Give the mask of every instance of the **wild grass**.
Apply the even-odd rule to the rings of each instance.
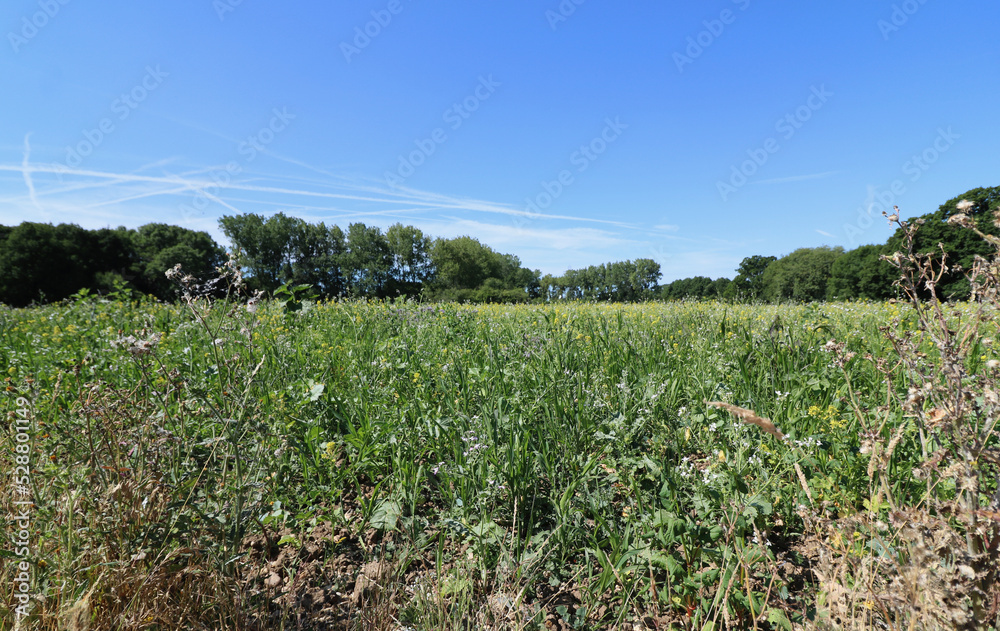
[[[786,629],[819,626],[907,627],[917,607],[968,611],[971,620],[995,622],[995,494],[994,347],[982,341],[996,327],[973,305],[949,305],[935,321],[919,302],[754,306],[713,303],[480,306],[298,301],[292,291],[281,301],[197,298],[193,288],[187,301],[169,306],[122,293],[110,300],[84,296],[60,305],[0,312],[0,368],[6,379],[2,410],[12,419],[18,395],[31,399],[32,608],[23,628],[162,629],[620,629]],[[0,573],[0,629],[13,628],[15,556],[8,545]],[[975,322],[978,338],[962,330],[960,357],[926,330],[940,320],[936,334],[955,333],[954,322]],[[12,471],[14,436],[3,432],[2,471]],[[961,366],[954,378],[932,371],[936,365]],[[4,509],[18,497],[5,479]],[[972,435],[960,419],[979,419]]]

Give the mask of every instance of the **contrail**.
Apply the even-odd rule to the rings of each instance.
[[[378,191],[379,197],[355,194],[325,192],[269,186],[263,186],[231,182],[221,188],[229,190],[346,200],[396,205],[402,204],[440,210],[463,210],[537,219],[553,219],[612,225],[624,228],[635,228],[623,222],[563,215],[535,214],[508,206],[479,200],[458,198],[400,187],[400,192]],[[27,179],[30,172],[58,173],[111,180],[116,184],[125,183],[150,183],[170,185],[170,194],[178,184],[187,187],[236,212],[241,212],[213,195],[208,194],[207,189],[221,187],[211,180],[188,180],[175,175],[163,177],[141,175],[133,173],[123,174],[83,169],[69,169],[43,165],[30,165],[26,162],[20,167],[0,165],[0,171],[21,171]],[[354,187],[363,190],[373,190],[366,187]]]
[[[37,197],[31,174],[30,164],[29,160],[30,156],[30,140],[31,131],[25,135],[24,142],[24,151],[21,171],[28,189],[29,198],[33,205],[40,211],[44,212],[39,203]]]

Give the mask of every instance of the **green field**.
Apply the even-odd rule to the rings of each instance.
[[[981,556],[920,547],[909,533],[922,518],[944,537],[978,532],[969,515],[946,508],[968,498],[962,472],[979,471],[972,512],[989,531],[996,464],[963,461],[957,439],[931,432],[937,408],[915,418],[909,391],[924,361],[931,376],[939,356],[930,338],[911,337],[914,363],[902,362],[887,333],[919,332],[919,313],[905,302],[764,306],[715,303],[581,304],[498,306],[370,302],[286,303],[275,301],[164,304],[120,294],[109,300],[83,296],[59,305],[0,312],[0,370],[6,378],[2,409],[13,423],[21,396],[31,400],[30,463],[32,628],[427,629],[798,628],[852,620],[862,629],[905,618],[917,606],[973,611],[984,599],[952,593],[985,580]],[[995,352],[983,324],[974,321],[961,375],[991,409]],[[10,543],[4,549],[1,629],[10,628],[17,557]],[[777,437],[706,401],[729,402],[771,420],[786,437]],[[946,591],[893,589],[884,576],[912,571]],[[15,433],[10,424],[3,434],[3,471],[14,471]],[[963,304],[947,309],[949,326],[961,333],[974,308]],[[3,503],[13,515],[16,491],[5,474]],[[982,422],[983,449],[997,445],[991,422]]]

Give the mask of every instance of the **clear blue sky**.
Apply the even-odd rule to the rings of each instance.
[[[0,19],[0,223],[75,222],[87,228],[165,222],[208,231],[225,243],[216,220],[234,212],[287,213],[337,225],[409,223],[434,236],[470,235],[546,273],[643,256],[660,261],[665,281],[693,275],[729,276],[746,255],[783,255],[799,247],[883,242],[891,231],[880,215],[880,200],[900,205],[905,216],[922,214],[972,187],[1000,185],[1000,38],[1000,6],[993,0],[825,1],[716,0],[698,3],[577,0],[428,2],[400,0],[266,2],[262,0],[173,0],[169,2],[5,0]]]

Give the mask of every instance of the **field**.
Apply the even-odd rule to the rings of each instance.
[[[842,624],[866,628],[911,615],[934,628],[936,616],[984,615],[997,592],[955,596],[986,579],[982,547],[961,552],[975,525],[951,506],[965,498],[960,453],[906,402],[922,364],[932,382],[938,356],[931,339],[914,335],[922,316],[910,303],[755,306],[717,303],[494,305],[277,301],[162,304],[124,294],[22,310],[0,309],[0,368],[6,378],[3,509],[15,516],[26,493],[33,497],[27,552],[4,549],[1,629],[8,629],[16,606],[18,561],[30,561],[30,628],[437,629],[783,629]],[[993,348],[978,321],[980,336],[969,340],[962,380],[995,373]],[[29,484],[15,486],[16,418],[29,419]],[[987,496],[995,489],[995,467],[983,458],[972,513],[988,526]],[[926,523],[942,540],[923,552],[910,531]],[[960,304],[946,314],[952,330],[969,322],[974,307]],[[902,361],[896,345],[909,339],[915,362]],[[992,424],[986,424],[983,445],[996,445]],[[756,412],[714,406],[718,401]],[[955,459],[961,472],[943,471]]]

